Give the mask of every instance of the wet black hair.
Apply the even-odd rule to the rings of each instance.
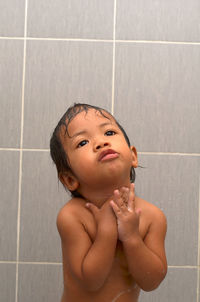
[[[68,126],[69,124],[73,119],[75,117],[80,113],[84,111],[87,113],[88,111],[92,109],[97,111],[103,116],[107,118],[109,118],[103,113],[105,112],[112,116],[120,130],[121,130],[129,147],[130,147],[130,142],[128,137],[124,129],[123,128],[112,115],[106,110],[102,108],[95,106],[87,104],[81,103],[74,103],[74,105],[73,105],[67,109],[67,110],[61,118],[53,132],[53,133],[50,140],[50,154],[52,159],[55,164],[57,169],[58,176],[59,178],[60,173],[69,172],[73,173],[68,160],[67,155],[63,147],[60,136],[61,132],[61,129],[65,128],[65,134],[67,133],[69,136],[68,131]],[[136,177],[134,168],[132,166],[130,173],[130,180],[132,183],[135,181],[135,177]],[[73,198],[74,197],[82,197],[79,192],[77,190],[73,191],[70,191]]]

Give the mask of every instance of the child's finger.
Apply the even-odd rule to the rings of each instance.
[[[99,210],[94,204],[90,203],[86,203],[86,205],[85,205],[92,213],[96,218],[97,213]]]
[[[123,205],[123,201],[121,197],[121,192],[120,194],[119,190],[115,190],[114,192],[113,201],[120,207]]]
[[[120,191],[121,193],[121,197],[125,205],[128,206],[129,192],[129,188],[125,187],[122,187]]]
[[[129,195],[128,206],[128,210],[131,211],[135,211],[135,188],[134,183],[131,183],[130,188]]]
[[[110,203],[111,206],[114,212],[114,213],[117,218],[120,218],[121,214],[121,211],[117,204],[116,204],[114,200],[111,200]]]
[[[137,215],[139,219],[142,211],[140,208],[139,208],[135,210],[136,215],[137,213]]]
[[[123,200],[121,196],[121,192],[118,191],[120,190],[115,190],[114,193],[113,200],[115,203],[120,209],[120,211],[124,211],[127,210],[127,207]]]
[[[136,211],[135,211],[138,216],[140,216],[142,211],[140,208],[137,208]]]

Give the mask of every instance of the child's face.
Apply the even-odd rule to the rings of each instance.
[[[130,171],[132,166],[137,167],[137,154],[134,147],[129,147],[122,132],[121,132],[112,116],[105,112],[103,113],[106,117],[96,110],[90,109],[87,113],[83,111],[76,116],[68,125],[68,129],[69,137],[67,134],[61,138],[63,146],[67,154],[70,166],[78,182],[80,187],[90,188],[91,185],[94,188],[99,188],[104,184],[113,181],[123,182],[126,180],[130,182]]]

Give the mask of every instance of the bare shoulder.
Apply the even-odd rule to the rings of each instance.
[[[73,198],[63,206],[59,212],[57,216],[57,227],[60,234],[62,237],[62,233],[65,232],[66,235],[66,230],[72,229],[71,228],[75,225],[81,224],[81,219],[82,215],[80,214],[85,210],[85,203],[84,199],[78,198]]]
[[[136,208],[141,208],[141,218],[146,227],[147,227],[145,236],[144,237],[144,242],[146,246],[160,258],[164,266],[164,272],[163,278],[166,273],[167,269],[167,261],[165,251],[165,243],[164,245],[166,235],[167,227],[167,223],[165,215],[162,211],[162,210],[157,207],[154,205],[142,199],[137,197],[136,200]]]
[[[159,225],[163,225],[165,228],[167,224],[167,222],[166,217],[162,210],[156,206],[149,202],[141,198],[137,197],[136,198],[136,208],[140,208],[143,218],[147,221],[149,225],[155,225],[153,224]]]

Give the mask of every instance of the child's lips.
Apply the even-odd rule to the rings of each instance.
[[[115,151],[111,149],[108,149],[100,153],[99,159],[97,160],[102,161],[109,159],[113,159],[118,157],[118,153]]]

